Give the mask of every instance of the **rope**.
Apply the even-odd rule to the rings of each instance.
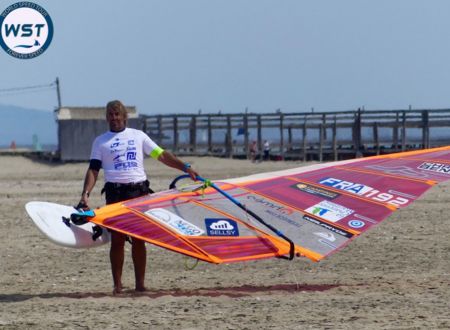
[[[204,198],[204,190],[207,189],[207,188],[212,186],[212,182],[208,179],[205,179],[203,182],[203,184],[201,188],[202,192],[202,198]]]
[[[36,92],[42,90],[53,88],[56,84],[57,83],[53,82],[49,84],[35,85],[34,86],[18,87],[10,88],[0,89],[0,95],[7,95],[25,93]]]
[[[191,260],[192,258],[185,256],[184,258],[184,262],[185,270],[191,270],[195,269],[199,262],[199,259],[195,259],[195,263],[191,266],[188,265],[188,260]]]

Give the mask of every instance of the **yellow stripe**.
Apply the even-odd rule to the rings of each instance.
[[[155,159],[158,159],[160,155],[164,152],[164,148],[163,150],[162,148],[158,146],[158,147],[155,148],[150,154],[151,157]]]

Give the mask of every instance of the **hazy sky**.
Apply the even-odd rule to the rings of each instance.
[[[42,56],[28,60],[15,59],[0,49],[1,80],[0,89],[51,83],[58,76],[61,82],[63,106],[102,106],[112,99],[121,99],[127,104],[137,106],[140,113],[204,112],[241,112],[247,107],[254,112],[272,112],[279,108],[284,112],[325,111],[348,110],[363,106],[367,109],[404,109],[410,105],[414,108],[450,108],[450,0],[420,0],[309,0],[174,0],[108,1],[34,0],[51,14],[55,30],[52,44]],[[0,96],[0,103],[29,107],[51,111],[58,103],[53,89],[41,92]],[[16,1],[0,1],[0,12]]]

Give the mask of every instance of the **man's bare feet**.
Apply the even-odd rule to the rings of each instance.
[[[119,295],[123,292],[122,289],[124,289],[120,286],[116,287],[114,287],[113,291],[113,295]]]
[[[143,292],[147,291],[147,288],[143,286],[136,286],[135,291],[138,292]]]

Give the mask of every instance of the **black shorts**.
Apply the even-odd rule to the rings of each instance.
[[[106,204],[111,204],[126,200],[143,196],[149,194],[153,193],[149,186],[149,181],[147,180],[142,182],[125,184],[119,183],[115,183],[107,182],[103,189],[105,193],[106,200]]]

